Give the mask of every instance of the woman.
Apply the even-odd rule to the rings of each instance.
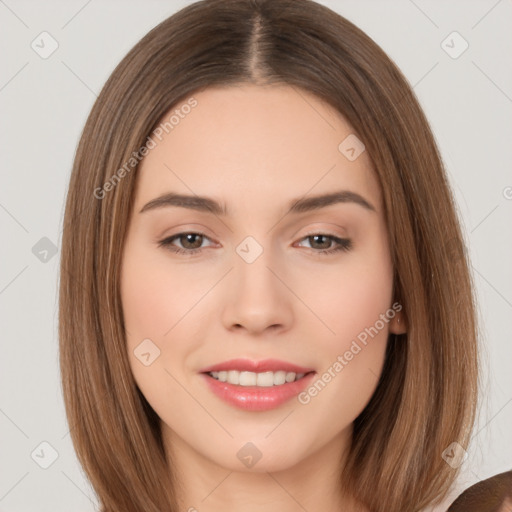
[[[474,422],[477,387],[476,326],[468,264],[443,165],[426,119],[408,83],[394,64],[370,38],[339,14],[309,0],[206,0],[186,7],[157,26],[134,47],[112,73],[89,116],[76,155],[66,206],[60,282],[60,345],[64,398],[76,452],[98,495],[103,511],[252,510],[414,511],[441,502],[456,477]]]

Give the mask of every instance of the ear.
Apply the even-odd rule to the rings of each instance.
[[[407,327],[405,315],[404,316],[403,311],[398,311],[393,318],[389,321],[389,332],[396,334],[405,334],[407,331]]]

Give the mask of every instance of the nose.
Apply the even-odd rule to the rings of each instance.
[[[294,288],[292,283],[287,283],[286,271],[267,250],[263,250],[257,259],[250,263],[236,253],[234,260],[234,268],[226,285],[226,299],[223,305],[222,320],[225,328],[231,331],[238,330],[244,330],[251,334],[261,334],[267,331],[276,333],[290,328],[293,318],[293,293],[289,290]]]

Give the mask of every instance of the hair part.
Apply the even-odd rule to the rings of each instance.
[[[454,441],[466,448],[475,416],[477,389],[477,330],[469,267],[455,208],[441,157],[426,118],[408,82],[390,58],[371,38],[339,14],[311,0],[205,0],[189,5],[155,27],[118,64],[101,91],[88,118],[77,149],[68,190],[63,229],[59,303],[60,360],[64,401],[76,453],[100,500],[103,512],[177,512],[175,468],[165,458],[159,419],[138,388],[130,370],[120,292],[120,273],[124,243],[135,197],[137,167],[100,200],[93,194],[141,148],[167,112],[191,95],[206,88],[253,84],[264,86],[283,84],[312,93],[342,114],[365,145],[381,187],[394,269],[395,299],[402,304],[407,318],[408,334],[389,336],[384,370],[372,399],[355,421],[353,438],[345,467],[340,468],[340,486],[374,511],[413,511],[442,500],[458,473],[440,455]]]

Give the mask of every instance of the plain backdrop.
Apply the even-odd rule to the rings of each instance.
[[[191,1],[141,1],[86,0],[44,1],[0,0],[1,43],[0,108],[1,179],[0,188],[1,265],[0,270],[1,345],[0,432],[0,509],[4,512],[87,512],[95,510],[96,498],[75,457],[64,412],[58,367],[57,290],[63,207],[74,153],[82,129],[93,102],[112,70],[136,42],[157,24]],[[511,0],[441,1],[325,0],[321,2],[348,18],[375,40],[397,64],[413,86],[431,124],[447,168],[458,206],[471,256],[480,314],[484,390],[478,424],[453,497],[476,481],[512,468],[512,345],[511,341],[512,321],[512,65],[512,4]],[[57,44],[51,56],[40,55]]]

